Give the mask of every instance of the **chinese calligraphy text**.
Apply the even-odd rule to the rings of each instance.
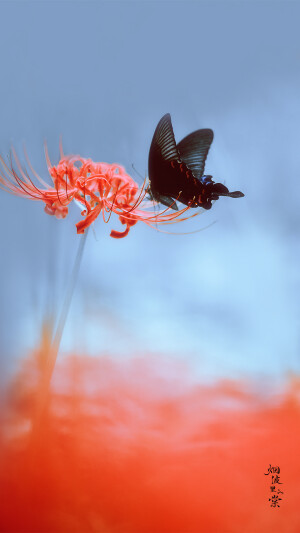
[[[282,483],[280,480],[280,467],[278,466],[273,466],[270,464],[267,471],[264,475],[271,475],[271,486],[270,484],[271,497],[269,498],[270,506],[273,507],[280,507],[280,506],[279,502],[283,499],[279,496],[283,494],[283,492],[279,487]]]

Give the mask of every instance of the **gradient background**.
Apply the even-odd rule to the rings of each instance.
[[[218,387],[227,380],[234,382],[242,394],[251,386],[251,407],[266,409],[264,402],[292,395],[295,404],[288,437],[299,438],[299,267],[300,71],[299,2],[6,2],[0,2],[1,33],[0,136],[1,153],[6,158],[12,143],[21,157],[24,141],[32,164],[43,178],[47,176],[42,143],[46,139],[53,164],[59,160],[58,142],[61,133],[65,153],[74,153],[100,161],[121,163],[140,184],[144,180],[132,170],[132,163],[143,178],[147,171],[148,152],[155,126],[163,114],[170,111],[177,141],[197,128],[213,128],[215,135],[205,170],[231,189],[245,192],[243,200],[220,199],[210,211],[190,222],[172,226],[176,232],[189,232],[216,222],[203,232],[187,235],[165,235],[139,223],[123,241],[109,238],[110,228],[119,229],[119,222],[112,217],[109,228],[98,220],[89,235],[78,282],[61,347],[60,361],[72,354],[84,355],[95,364],[105,355],[111,363],[113,376],[119,364],[130,374],[131,360],[152,361],[156,373],[160,364],[165,378],[151,377],[147,388],[174,388],[173,401],[180,403],[179,382],[186,379],[190,387]],[[75,224],[81,217],[76,205],[67,220],[59,221],[44,214],[43,205],[0,193],[1,278],[0,365],[4,387],[18,373],[23,360],[40,342],[41,328],[47,314],[59,310],[78,245]],[[258,476],[271,464],[290,456],[286,469],[295,486],[299,467],[286,442],[273,456],[271,432],[265,440],[266,455],[259,464]],[[147,518],[134,528],[132,516],[119,524],[120,506],[110,512],[117,524],[107,517],[93,531],[143,531]],[[273,516],[260,527],[299,533],[300,526],[295,514],[293,523]],[[205,532],[241,531],[240,521],[230,525],[203,525]],[[139,384],[137,402],[141,401],[146,370],[131,377],[129,391]],[[262,442],[248,440],[242,460],[258,452]],[[261,531],[255,521],[250,525],[251,510],[245,519],[242,531]],[[159,520],[149,531],[176,531]],[[232,395],[224,397],[215,392],[225,410],[232,404]],[[268,508],[267,484],[260,497],[260,505]],[[287,430],[278,419],[275,439]],[[201,531],[196,517],[187,531]],[[198,414],[207,403],[207,396],[201,396]],[[185,532],[184,519],[176,521],[180,532]],[[228,415],[220,412],[216,424]],[[292,485],[286,500],[292,502]],[[233,467],[226,475],[237,476]],[[62,531],[74,530],[64,524]]]

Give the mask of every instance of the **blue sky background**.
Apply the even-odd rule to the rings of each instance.
[[[61,133],[65,152],[124,165],[137,181],[142,181],[131,168],[132,164],[145,176],[150,144],[156,124],[164,113],[171,112],[176,140],[201,127],[213,128],[215,135],[205,170],[233,190],[243,190],[245,199],[220,199],[211,210],[191,222],[171,227],[180,232],[191,231],[216,223],[203,232],[189,235],[164,235],[142,224],[133,227],[128,237],[120,241],[109,238],[110,229],[120,227],[114,217],[109,228],[98,220],[89,235],[76,292],[62,344],[62,353],[72,350],[123,357],[133,353],[162,353],[191,362],[199,379],[207,380],[217,377],[257,376],[270,383],[299,370],[299,277],[300,71],[299,2],[28,2],[1,2],[0,7],[1,28],[0,37],[1,74],[0,95],[0,152],[6,158],[12,143],[20,155],[24,141],[33,165],[43,178],[47,176],[42,143],[47,140],[52,161],[58,162],[58,142]],[[2,372],[7,371],[39,338],[41,324],[49,305],[59,310],[78,244],[75,224],[81,217],[75,205],[69,218],[61,222],[44,214],[43,205],[0,193],[1,278],[0,343]]]

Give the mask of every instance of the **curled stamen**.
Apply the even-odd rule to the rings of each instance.
[[[31,171],[35,177],[44,187],[48,188],[49,186],[49,184],[48,184],[37,174],[32,166],[26,150],[25,144],[24,143],[23,149],[26,160],[27,163]]]
[[[118,191],[117,189],[113,202],[109,211],[109,216],[107,220],[105,220],[104,213],[103,211],[103,218],[105,223],[108,223],[111,217],[111,215],[113,211],[114,204],[118,193]]]

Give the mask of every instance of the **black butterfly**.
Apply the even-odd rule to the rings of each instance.
[[[229,196],[235,198],[244,197],[243,193],[239,191],[229,192],[228,188],[220,183],[215,183],[210,175],[203,175],[206,158],[213,139],[213,131],[209,129],[200,129],[187,136],[176,145],[170,114],[165,114],[157,125],[152,141],[149,153],[148,167],[150,184],[147,190],[153,199],[167,206],[177,209],[176,200],[190,207],[201,207],[205,209],[211,209],[212,201],[216,200],[221,196]]]

